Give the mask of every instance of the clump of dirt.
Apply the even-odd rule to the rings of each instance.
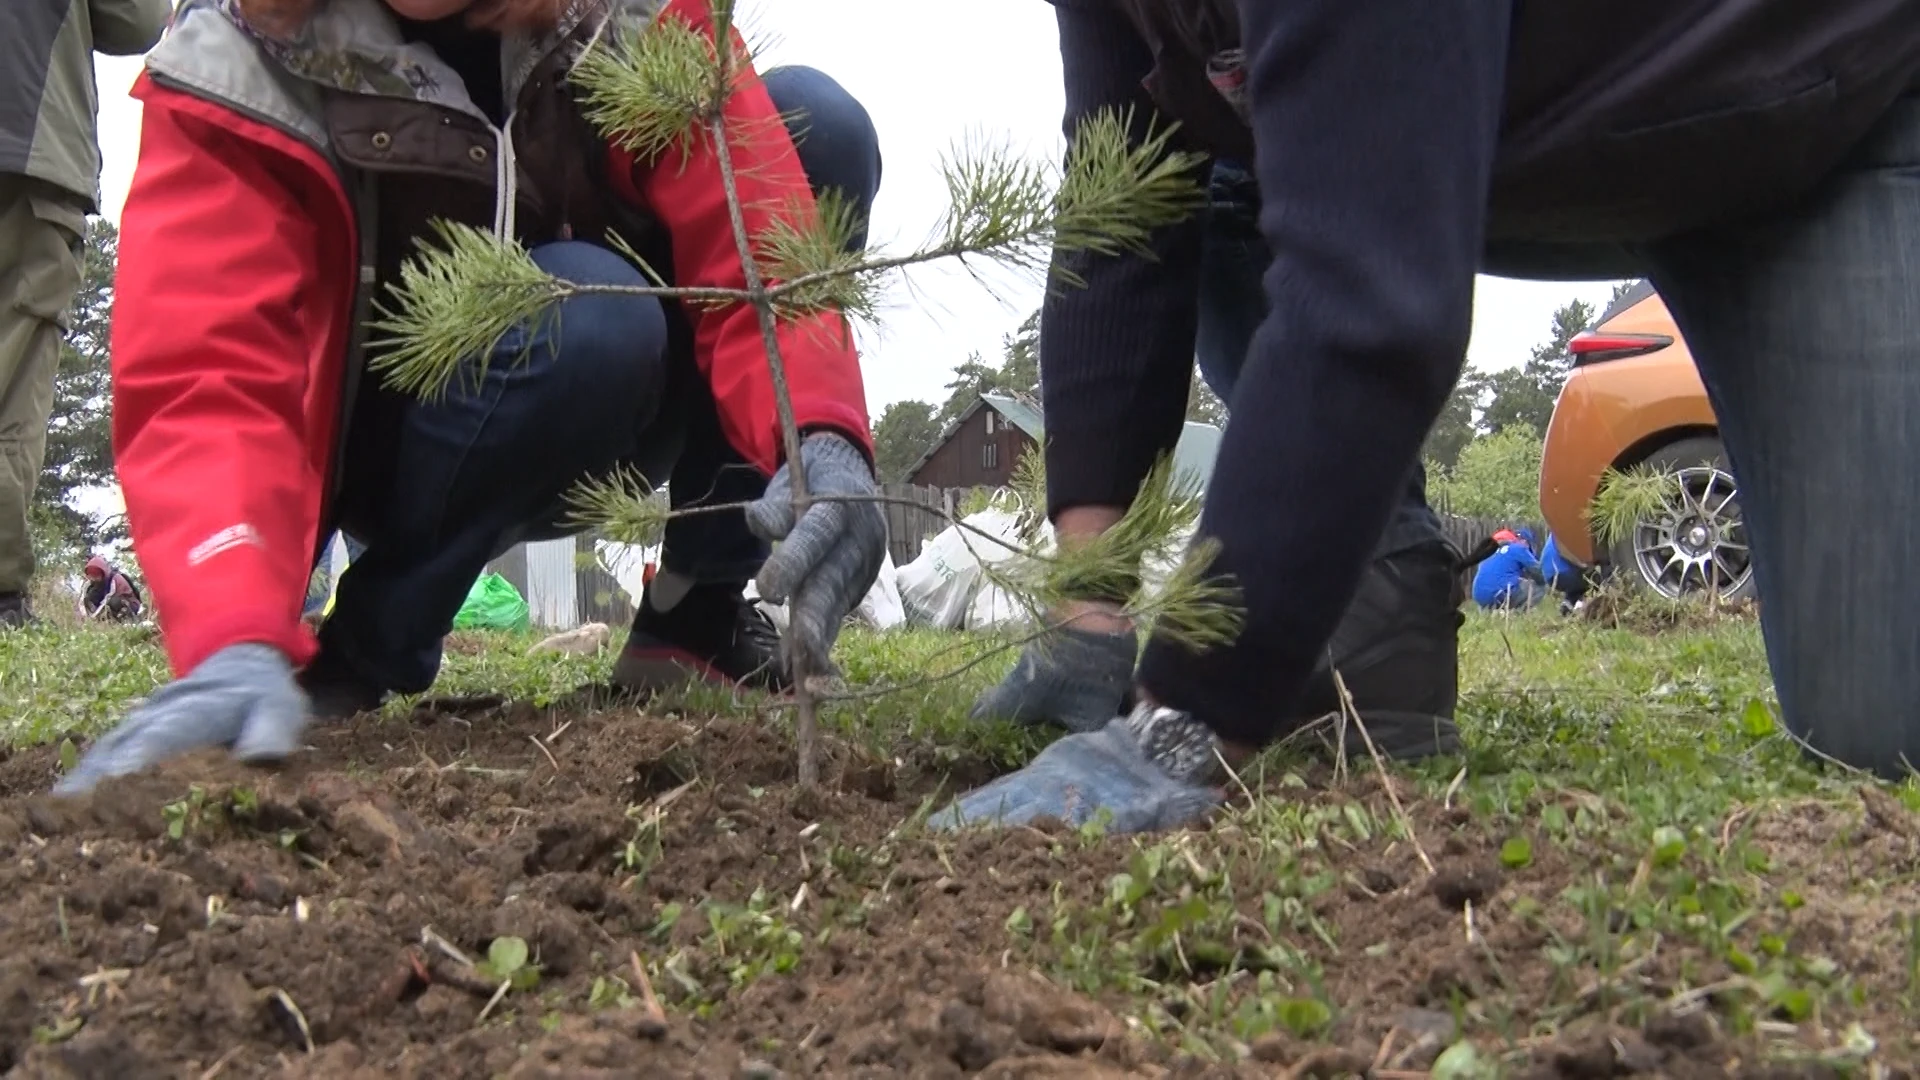
[[[628,708],[440,702],[405,721],[367,719],[315,731],[315,751],[270,774],[201,754],[71,801],[43,795],[58,767],[51,747],[0,758],[0,1070],[26,1076],[559,1077],[988,1076],[994,1077],[1261,1076],[1425,1069],[1471,1025],[1484,1034],[1499,1003],[1585,1002],[1578,1015],[1606,1015],[1613,986],[1549,960],[1551,938],[1581,931],[1520,916],[1521,901],[1547,906],[1586,871],[1543,842],[1530,866],[1502,869],[1499,837],[1463,813],[1411,801],[1415,843],[1352,821],[1391,813],[1370,784],[1271,792],[1301,802],[1303,844],[1283,851],[1237,822],[1158,845],[1055,827],[929,837],[904,824],[934,782],[836,745],[823,791],[797,791],[788,738],[753,721],[660,719]],[[1707,1074],[1735,1067],[1748,1047],[1700,1009],[1683,1016],[1656,1011],[1604,1029],[1488,1050],[1552,1075]],[[1664,955],[1631,973],[1655,994],[1681,976]],[[1283,970],[1317,972],[1318,990],[1259,981]],[[1885,858],[1913,857],[1902,838],[1885,831]],[[1840,932],[1803,911],[1801,933]],[[1206,1030],[1214,1058],[1189,1056]]]

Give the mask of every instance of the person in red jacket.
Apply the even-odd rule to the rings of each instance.
[[[132,622],[144,614],[144,603],[140,591],[128,575],[100,555],[92,555],[83,566],[83,574],[86,584],[76,603],[76,610],[82,622],[104,618],[119,622]]]
[[[112,352],[117,471],[176,677],[93,748],[60,787],[69,793],[191,748],[226,746],[244,761],[275,760],[296,750],[310,717],[344,716],[433,683],[445,636],[470,585],[488,562],[518,542],[566,535],[566,494],[577,481],[629,467],[668,487],[674,506],[748,504],[675,520],[613,679],[638,691],[697,676],[778,685],[790,669],[822,670],[841,621],[874,581],[885,552],[885,521],[876,503],[817,503],[795,518],[788,471],[799,467],[813,494],[861,496],[876,492],[861,372],[845,319],[833,313],[785,322],[778,333],[803,441],[799,462],[785,461],[764,343],[752,309],[606,293],[579,295],[521,327],[431,401],[392,391],[368,365],[380,342],[362,328],[433,219],[452,219],[515,238],[549,274],[578,284],[644,286],[649,280],[604,237],[613,234],[682,287],[744,287],[715,145],[691,139],[647,160],[603,139],[587,121],[567,74],[592,39],[670,19],[713,37],[709,0],[185,0],[134,91],[144,104],[140,158],[122,219]],[[747,229],[759,236],[787,215],[811,214],[816,191],[836,187],[864,216],[880,184],[878,141],[865,110],[822,73],[792,68],[742,76],[726,110]],[[336,528],[363,544],[316,639],[299,617],[321,542]],[[740,595],[756,572],[762,596],[787,600],[793,620],[783,645]]]

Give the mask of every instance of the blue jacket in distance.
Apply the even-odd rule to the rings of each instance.
[[[1516,542],[1505,544],[1480,564],[1475,574],[1473,586],[1473,595],[1476,603],[1485,608],[1498,607],[1507,593],[1520,587],[1528,577],[1540,575],[1541,565],[1528,546],[1527,538]]]
[[[1555,535],[1550,531],[1540,557],[1540,567],[1546,583],[1557,587],[1561,584],[1559,579],[1563,577],[1576,578],[1578,574],[1574,567],[1564,557],[1558,548]]]

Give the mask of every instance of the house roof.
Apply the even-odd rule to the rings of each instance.
[[[1004,394],[984,394],[948,426],[907,473],[908,478],[915,476],[941,447],[982,407],[990,408],[1037,443],[1044,443],[1043,415],[1039,405],[1029,400]],[[1202,488],[1210,481],[1222,434],[1221,429],[1213,425],[1188,421],[1176,446],[1174,456],[1176,475],[1190,478],[1192,483]]]
[[[983,394],[981,400],[1005,419],[1037,442],[1041,441],[1044,429],[1041,410],[1037,404],[1011,396],[995,394]]]

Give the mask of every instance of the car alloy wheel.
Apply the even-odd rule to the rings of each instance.
[[[1750,553],[1739,504],[1737,483],[1729,472],[1709,463],[1675,469],[1677,489],[1658,516],[1640,521],[1635,528],[1633,550],[1636,569],[1647,586],[1671,600],[1717,588],[1723,598],[1741,595],[1752,575]]]

